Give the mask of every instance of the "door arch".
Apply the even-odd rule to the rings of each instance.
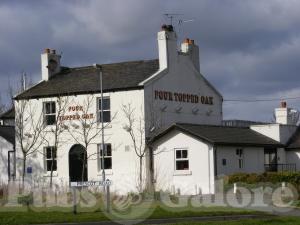
[[[87,181],[87,155],[86,149],[81,145],[80,144],[76,144],[72,146],[69,152],[69,174],[70,182],[74,182]]]

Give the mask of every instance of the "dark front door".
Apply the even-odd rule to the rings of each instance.
[[[85,148],[81,145],[78,144],[73,146],[72,147],[69,152],[69,174],[70,180],[71,182],[82,181],[87,181],[87,154]]]
[[[275,171],[273,172],[277,171],[277,149],[271,148],[267,148],[264,150],[265,162],[265,167],[266,171]]]

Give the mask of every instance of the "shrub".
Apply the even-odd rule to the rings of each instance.
[[[265,183],[274,183],[272,184],[284,182],[290,183],[296,186],[300,186],[300,172],[284,172],[280,173],[276,172],[265,172],[267,173],[257,174],[253,173],[249,174],[245,173],[239,173],[231,175],[230,174],[228,178],[228,182],[229,184],[238,183],[242,183],[253,184],[262,182]]]
[[[18,197],[18,200],[17,200],[19,204],[21,204],[25,206],[28,206],[33,204],[33,195],[31,192],[29,195],[25,195]]]

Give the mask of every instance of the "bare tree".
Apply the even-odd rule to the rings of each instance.
[[[15,124],[16,140],[22,153],[23,158],[22,159],[22,183],[24,187],[24,182],[26,170],[26,164],[28,156],[33,153],[36,152],[43,143],[43,132],[44,128],[43,119],[43,112],[39,113],[36,113],[36,106],[31,104],[33,103],[29,100],[19,100],[15,106]]]
[[[6,105],[3,103],[2,98],[0,95],[0,115],[6,111],[7,109]]]
[[[84,147],[86,151],[86,154],[84,154],[83,161],[84,162],[93,156],[99,154],[96,152],[88,154],[88,149],[89,147],[93,142],[96,138],[99,138],[99,135],[102,131],[101,125],[96,114],[90,112],[93,110],[93,107],[96,102],[96,99],[94,95],[87,95],[83,102],[81,111],[82,115],[77,114],[78,124],[74,123],[69,126],[68,127],[68,131],[71,136],[76,142]],[[84,177],[84,167],[82,170],[82,181]],[[104,129],[108,126],[109,126],[111,122],[105,124]],[[111,121],[115,118],[116,114],[111,117]]]
[[[50,180],[49,184],[52,189],[53,182],[54,162],[55,158],[53,158],[59,154],[57,153],[61,143],[61,137],[62,133],[66,130],[66,127],[64,123],[63,117],[66,113],[69,102],[69,100],[68,96],[64,97],[60,96],[58,96],[56,100],[56,115],[55,122],[51,128],[50,132],[54,138],[54,141],[52,145],[54,148],[55,154],[52,153],[51,156],[52,158],[50,168]],[[49,141],[45,138],[45,142],[48,142],[48,146],[50,145]]]
[[[145,125],[144,114],[142,110],[141,111],[140,116],[136,116],[135,112],[136,112],[135,108],[132,107],[130,103],[126,105],[122,105],[122,110],[124,114],[126,119],[126,123],[123,128],[124,128],[126,132],[128,132],[132,141],[132,145],[135,151],[135,153],[139,160],[138,182],[138,189],[141,193],[143,190],[143,161],[147,151],[147,149],[145,137]]]

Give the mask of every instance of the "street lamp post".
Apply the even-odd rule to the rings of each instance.
[[[100,114],[101,128],[102,134],[101,136],[102,140],[100,152],[99,153],[101,157],[101,150],[102,148],[101,166],[102,164],[102,175],[103,189],[103,193],[106,197],[106,202],[107,206],[108,207],[109,201],[108,197],[109,197],[106,193],[106,185],[104,185],[106,180],[105,175],[104,160],[104,156],[106,151],[104,141],[104,130],[103,111],[103,74],[101,65],[97,64],[94,64],[94,69],[95,67],[100,80],[101,101],[101,106],[100,104],[101,109]],[[107,209],[108,211],[109,209],[107,208]]]

